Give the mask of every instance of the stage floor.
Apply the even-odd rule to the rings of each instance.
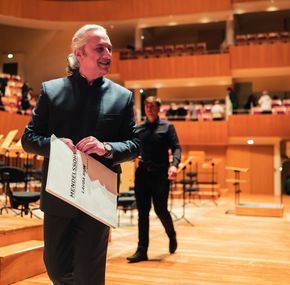
[[[290,222],[290,196],[284,197],[284,216],[280,218],[274,217],[237,216],[230,211],[234,209],[234,197],[228,196],[217,199],[217,206],[211,201],[201,201],[201,205],[190,204],[186,205],[185,217],[175,221],[178,241],[178,248],[176,253],[171,255],[168,251],[168,240],[161,224],[153,212],[151,216],[150,233],[149,261],[132,264],[127,264],[126,257],[134,253],[137,243],[137,212],[135,210],[132,225],[130,219],[130,212],[121,213],[119,228],[112,230],[111,241],[109,247],[107,264],[106,285],[180,285],[184,284],[199,285],[217,284],[224,285],[290,285],[290,240],[289,236]],[[50,284],[46,273],[14,284],[23,285]],[[172,211],[174,218],[180,218],[183,214],[182,201],[174,200]],[[264,203],[273,202],[271,197],[246,197],[245,202],[250,201]]]

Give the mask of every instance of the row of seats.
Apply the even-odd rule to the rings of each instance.
[[[197,43],[169,45],[149,46],[139,49],[131,50],[127,49],[120,52],[120,58],[121,60],[142,58],[168,56],[168,57],[172,56],[187,55],[199,54],[203,54],[207,52],[207,46],[205,42],[201,42]]]
[[[236,35],[236,43],[237,45],[256,44],[268,43],[281,42],[289,42],[290,40],[290,32],[285,31],[283,32],[271,32],[267,33],[249,34],[240,34]]]
[[[279,114],[283,115],[286,114],[290,115],[290,107],[280,106],[276,106],[271,108],[273,109],[269,112],[272,112],[272,114],[276,114],[281,115]],[[251,114],[261,114],[262,112],[262,111],[261,107],[257,106],[258,107],[253,107],[251,110]]]
[[[21,105],[21,98],[18,96],[15,95],[11,96],[3,96],[1,97],[1,101],[2,105],[0,105],[0,109],[7,111],[11,113],[16,113],[20,114],[31,115],[32,114],[32,110],[34,107],[36,103],[35,100],[30,100],[30,108],[26,110],[24,111],[26,112],[22,112]]]

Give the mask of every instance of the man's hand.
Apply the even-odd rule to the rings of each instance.
[[[62,141],[71,149],[73,153],[76,153],[77,151],[77,147],[74,145],[72,140],[67,138],[61,138]]]
[[[175,180],[177,177],[177,168],[175,166],[171,166],[168,171],[168,179],[171,180]]]
[[[100,156],[104,156],[106,153],[106,151],[104,147],[104,144],[94,137],[92,136],[90,136],[83,139],[79,142],[77,143],[76,148],[81,151],[87,154],[91,154],[94,153]]]

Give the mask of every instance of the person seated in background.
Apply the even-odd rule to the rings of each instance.
[[[177,112],[177,107],[176,103],[172,102],[170,105],[170,108],[167,110],[166,115],[167,119],[170,120],[174,120],[176,118]]]
[[[221,105],[219,100],[215,100],[214,104],[211,109],[212,117],[213,120],[223,120],[225,116],[225,111],[223,106]]]
[[[28,109],[30,109],[31,105],[30,104],[30,98],[31,98],[29,93],[32,89],[27,81],[26,80],[23,84],[22,89],[21,105],[21,111],[23,111],[25,115]]]
[[[262,114],[271,114],[272,112],[272,100],[269,94],[268,95],[268,91],[264,90],[266,91],[263,91],[262,96],[259,98],[258,103],[261,108]]]
[[[185,119],[187,115],[187,111],[184,105],[185,104],[179,104],[177,109],[176,112],[177,117],[176,120],[185,120]]]
[[[272,103],[272,107],[278,107],[283,105],[283,103],[281,99],[276,95],[274,95],[273,98]]]

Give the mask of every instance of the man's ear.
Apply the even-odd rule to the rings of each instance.
[[[77,59],[79,60],[82,56],[83,55],[81,50],[80,49],[76,49],[75,51],[74,49],[74,54]]]

